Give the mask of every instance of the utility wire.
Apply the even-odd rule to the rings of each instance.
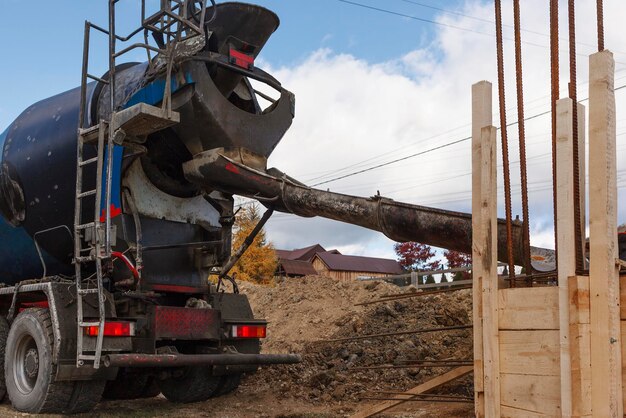
[[[470,140],[471,136],[456,140],[425,150],[402,157],[366,168],[346,174],[327,180],[313,184],[311,187],[314,187],[329,183],[350,177],[370,171],[412,158],[426,154],[464,142]],[[524,119],[524,121],[532,120],[551,113],[551,109],[531,116]],[[615,92],[626,88],[626,84],[613,89]],[[506,124],[510,127],[518,124],[518,121]],[[579,103],[586,101],[588,97],[579,101]]]
[[[416,16],[381,8],[349,0],[337,0],[337,1],[357,7],[359,7],[383,13],[427,23],[462,31],[469,32],[485,36],[495,37],[495,34],[490,33],[455,25],[423,18]],[[537,47],[545,49],[549,49],[550,47],[545,45],[524,41],[523,44]],[[504,40],[511,41],[515,40],[511,38],[503,37]],[[586,54],[576,54],[585,57],[589,56]],[[626,65],[625,63],[614,61],[622,65]]]

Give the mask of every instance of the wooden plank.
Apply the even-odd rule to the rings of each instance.
[[[589,277],[581,276],[569,277],[570,339],[571,372],[572,390],[572,416],[586,416],[591,414],[591,375],[589,309]]]
[[[626,339],[625,341],[626,333],[626,321],[620,321],[621,337],[622,337],[621,344],[621,349],[622,359],[626,359]],[[626,365],[623,361],[622,366],[622,391],[626,390],[626,369],[625,371]],[[626,411],[626,396],[623,395],[624,408]]]
[[[537,287],[535,288],[524,288],[502,289],[499,292],[499,325],[501,330],[546,329],[559,330],[558,305],[558,288],[554,287]]]
[[[502,406],[501,409],[502,414],[502,418],[538,418],[557,417],[557,415],[553,415],[553,416],[526,410],[507,406]]]
[[[466,375],[473,371],[473,366],[462,366],[436,377],[413,388],[405,392],[406,395],[415,395],[425,393],[436,388]],[[370,406],[352,415],[351,418],[367,418],[392,408],[405,402],[405,400],[389,400]]]
[[[589,112],[589,194],[594,197],[590,201],[590,302],[592,393],[592,407],[594,416],[609,417],[623,417],[622,391],[622,365],[621,361],[619,291],[618,271],[615,261],[617,257],[617,235],[616,138],[614,82],[614,61],[611,51],[603,51],[590,55]]]
[[[479,195],[482,227],[478,228],[478,237],[473,238],[473,260],[480,259],[482,264],[482,272],[479,273],[482,278],[483,348],[483,375],[485,414],[485,418],[500,417],[499,326],[498,304],[499,300],[498,288],[497,257],[497,192],[496,181],[497,175],[496,168],[497,164],[496,149],[496,128],[492,126],[482,128],[482,140],[481,183]],[[473,230],[473,237],[477,231]]]
[[[619,279],[620,281],[620,319],[624,320],[625,318],[626,320],[626,275],[621,275]]]
[[[482,155],[482,127],[493,125],[492,114],[492,84],[486,81],[482,81],[472,86],[472,188],[473,192],[472,203],[472,228],[475,233],[481,233],[483,224],[481,216],[480,195],[482,176],[482,167],[481,163]],[[482,281],[483,269],[481,257],[475,257],[473,264],[473,333],[474,343],[473,347],[474,365],[474,381],[475,415],[480,418],[484,416],[484,382],[483,359],[483,336]]]
[[[568,288],[569,292],[570,320],[570,324],[590,324],[589,280],[589,276],[573,276],[569,278],[569,284]]]
[[[501,374],[501,399],[502,405],[525,410],[537,413],[553,416],[561,416],[560,395],[560,376],[541,376],[510,374]]]
[[[569,326],[570,330],[571,348],[571,369],[572,391],[572,416],[583,416],[590,415],[592,410],[591,405],[591,366],[590,343],[590,324],[573,324]]]
[[[535,330],[519,331],[500,331],[500,372],[508,374],[530,374],[535,375],[556,376],[560,376],[559,352],[560,348],[559,339],[559,331],[555,330]]]
[[[557,100],[556,131],[557,135],[556,150],[556,161],[557,170],[556,174],[557,192],[557,222],[558,274],[558,307],[560,335],[561,408],[563,416],[568,417],[572,415],[572,389],[569,326],[570,322],[569,315],[570,314],[568,284],[569,277],[574,276],[576,272],[576,253],[574,203],[574,180],[573,157],[574,147],[573,138],[574,134],[573,123],[573,100],[569,98]]]

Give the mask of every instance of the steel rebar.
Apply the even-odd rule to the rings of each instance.
[[[419,330],[401,331],[389,333],[373,334],[350,337],[331,339],[322,340],[318,340],[318,342],[337,342],[348,341],[361,340],[371,338],[381,338],[391,336],[417,334],[435,332],[439,332],[455,330],[470,329],[474,326],[471,325],[462,325],[458,326],[441,327],[431,328],[427,328]]]
[[[497,55],[498,81],[498,88],[500,111],[500,127],[502,143],[502,147],[504,182],[505,206],[506,212],[507,247],[509,278],[513,279],[515,274],[515,268],[513,260],[512,218],[511,188],[507,127],[504,70],[503,42],[502,25],[501,0],[495,0],[496,39]],[[514,280],[510,283],[514,287]]]

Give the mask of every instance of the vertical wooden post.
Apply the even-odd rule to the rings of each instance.
[[[573,140],[573,122],[572,118],[573,106],[573,101],[568,98],[557,101],[556,105],[557,117],[557,146],[556,150],[557,170],[556,176],[557,190],[557,244],[559,249],[558,266],[560,349],[560,360],[561,412],[563,417],[572,417],[572,388],[569,326],[570,322],[568,283],[568,278],[575,275],[576,271],[574,227],[575,223],[574,206]]]
[[[496,149],[496,128],[492,126],[482,128],[482,148],[480,201],[482,226],[479,230],[478,236],[473,238],[473,259],[481,259],[482,269],[481,277],[483,317],[483,342],[484,392],[485,418],[499,418],[501,409],[500,398],[500,376],[498,306],[499,299],[498,290],[497,257],[497,192],[496,181],[497,175],[496,168],[497,164]],[[473,234],[478,233],[474,229]]]
[[[480,198],[481,184],[482,136],[481,132],[483,127],[492,125],[492,84],[486,81],[482,81],[472,86],[472,169],[473,173],[472,184],[473,193],[472,222],[473,231],[477,231],[482,227]],[[483,271],[482,260],[473,254],[473,323],[474,377],[475,407],[475,415],[480,418],[485,416],[484,395],[483,340],[482,321],[483,316],[482,305],[482,287],[481,283]]]
[[[592,412],[594,417],[623,417],[622,390],[622,377],[619,296],[619,283],[618,268],[616,264],[617,254],[617,233],[616,139],[614,81],[614,60],[611,52],[607,50],[590,55],[589,136],[590,214],[590,309],[592,393]]]

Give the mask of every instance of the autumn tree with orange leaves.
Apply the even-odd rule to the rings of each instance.
[[[264,229],[261,229],[251,245],[235,265],[230,274],[236,274],[236,279],[249,281],[257,283],[270,283],[278,264],[277,256],[273,245],[267,241]],[[244,206],[236,216],[233,235],[232,250],[234,253],[244,242],[247,237],[261,218],[260,210],[256,204]]]

